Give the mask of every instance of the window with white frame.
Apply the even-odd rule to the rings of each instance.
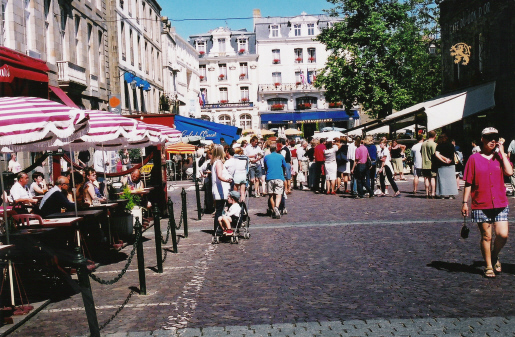
[[[105,65],[104,56],[104,45],[103,32],[99,28],[98,33],[98,64],[99,78],[101,82],[105,82],[105,73],[104,69]]]
[[[140,12],[139,4],[138,0],[135,0],[135,17],[138,24],[139,22],[139,14],[140,16],[139,12]],[[98,3],[101,1],[96,2]]]
[[[67,19],[68,19],[65,7],[61,5],[60,8],[60,27],[61,37],[62,59],[65,60],[69,60],[69,45],[66,41],[67,23]]]
[[[301,24],[294,24],[294,36],[301,36]]]
[[[226,40],[225,38],[221,38],[217,40],[219,41],[218,42],[219,52],[224,53],[222,52],[226,52]]]
[[[201,40],[196,41],[197,51],[200,54],[205,54],[206,50],[206,45],[205,41]]]
[[[272,63],[275,64],[280,64],[280,49],[273,49],[272,52]]]
[[[52,19],[54,15],[50,16],[50,4],[51,0],[44,0],[44,9],[45,29],[45,49],[49,61],[54,57],[50,55],[51,46],[51,36],[49,28],[49,24]],[[2,15],[3,17],[3,13],[2,11]]]
[[[252,116],[249,114],[244,114],[240,115],[240,127],[244,129],[250,129],[252,126]]]
[[[271,37],[278,37],[279,35],[279,25],[271,25],[270,27],[271,33]]]
[[[32,30],[34,25],[32,21],[31,9],[30,6],[31,0],[24,0],[24,8],[25,30],[25,37],[26,41],[25,41],[27,49],[33,50],[33,35]]]
[[[295,80],[297,85],[300,85],[302,83],[301,72],[302,71],[296,71],[295,74]]]
[[[282,83],[282,79],[281,72],[273,72],[272,75],[272,79],[274,84],[280,84]]]
[[[296,48],[294,49],[295,61],[297,63],[302,63],[303,61],[303,52],[302,48]]]
[[[316,49],[314,48],[309,48],[307,49],[308,57],[308,62],[311,63],[315,63],[316,61]]]
[[[92,26],[89,22],[87,25],[87,49],[88,61],[88,65],[90,69],[94,69],[95,63],[93,51],[94,49],[94,43],[93,28]]]
[[[123,22],[121,22],[121,48],[122,54],[121,52],[122,58],[122,60],[125,61],[126,59],[126,49],[125,32],[125,23]]]
[[[229,125],[231,125],[231,117],[229,115],[223,114],[225,115],[221,115],[218,117],[219,121],[220,124]]]
[[[0,45],[5,46],[7,41],[7,28],[6,23],[9,21],[6,19],[7,11],[6,12],[7,5],[7,0],[2,0],[1,3],[1,28],[0,26],[1,32],[1,38]]]
[[[227,65],[225,64],[219,64],[219,80],[226,80],[227,78]]]
[[[220,103],[228,103],[228,89],[226,87],[223,87],[219,88]]]
[[[202,103],[202,105],[204,105],[208,103],[208,101],[207,88],[201,88],[200,91],[200,96]]]
[[[135,64],[134,56],[133,39],[133,33],[131,28],[129,31],[129,39],[130,57],[130,62],[133,67]]]
[[[245,38],[239,38],[238,41],[238,50],[240,54],[247,53],[248,53],[248,46],[247,41],[249,41]]]
[[[307,75],[307,83],[309,84],[313,84],[316,79],[316,71],[314,70],[308,70]]]
[[[315,25],[316,24],[312,23],[307,25],[308,31],[308,35],[313,36],[311,35],[315,35],[315,31],[314,29]]]
[[[75,16],[75,48],[76,54],[75,52],[76,59],[76,63],[77,65],[81,65],[81,61],[80,44],[80,37],[81,25],[80,18],[79,16]]]
[[[207,121],[211,121],[211,120],[210,116],[206,115],[201,115],[200,119],[203,120]]]
[[[128,5],[127,5],[129,16],[132,16],[132,0],[124,0],[126,1]]]
[[[142,70],[142,57],[143,59],[141,48],[141,37],[139,34],[137,37],[137,44],[138,62],[138,69],[141,70]]]
[[[206,73],[207,73],[206,70],[206,65],[199,65],[199,73],[200,73],[199,77],[200,81],[205,81],[207,80]]]
[[[249,87],[240,87],[240,93],[241,101],[244,102],[248,102],[249,100]]]
[[[248,79],[248,63],[246,62],[241,62],[240,65],[240,79]]]

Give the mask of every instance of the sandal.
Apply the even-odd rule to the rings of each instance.
[[[494,266],[494,268],[493,266],[495,272],[497,273],[501,273],[502,271],[502,267],[499,259],[497,259],[497,261]]]
[[[486,269],[485,267],[484,273],[484,277],[489,278],[495,278],[496,276],[496,275],[492,267],[487,267]]]

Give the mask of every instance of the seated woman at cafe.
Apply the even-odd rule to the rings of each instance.
[[[47,216],[54,213],[60,213],[64,209],[67,211],[73,211],[75,204],[67,199],[66,194],[68,190],[69,184],[69,179],[63,176],[59,176],[56,185],[46,193],[41,202],[40,207],[39,214],[43,217]]]
[[[79,208],[84,206],[84,200],[83,193],[80,193],[83,187],[84,181],[84,176],[82,171],[73,171],[73,179],[71,172],[68,172],[66,176],[69,180],[69,187],[67,191],[67,197],[70,202],[76,202],[74,191],[73,193],[73,188],[76,187],[76,195]]]
[[[82,187],[82,191],[84,199],[84,203],[90,206],[93,204],[93,200],[97,199],[101,202],[105,201],[106,199],[99,190],[98,183],[96,180],[96,172],[93,168],[89,167],[85,169],[86,181]]]
[[[35,196],[40,196],[45,194],[48,190],[48,188],[45,181],[44,180],[43,174],[39,172],[34,172],[32,175],[33,182],[30,186],[30,193]]]

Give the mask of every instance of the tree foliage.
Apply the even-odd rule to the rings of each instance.
[[[383,117],[391,113],[436,96],[440,92],[441,82],[441,58],[438,48],[435,55],[429,54],[429,47],[433,42],[437,47],[439,42],[433,39],[438,33],[437,17],[439,9],[429,0],[328,0],[336,6],[328,12],[333,16],[342,16],[342,21],[329,28],[323,30],[317,39],[322,42],[331,53],[324,68],[317,75],[315,85],[326,89],[326,100],[330,102],[344,102],[346,107],[351,107],[358,101],[372,117]]]

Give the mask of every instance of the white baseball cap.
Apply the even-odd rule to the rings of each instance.
[[[491,127],[486,127],[488,128],[483,129],[482,133],[482,137],[483,135],[492,134],[497,134],[498,132],[499,131],[495,128]]]

